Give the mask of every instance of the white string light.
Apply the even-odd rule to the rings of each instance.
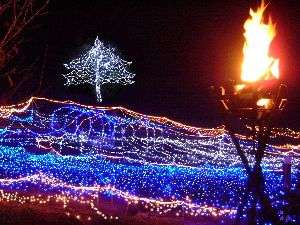
[[[136,75],[128,71],[128,68],[131,63],[121,59],[114,48],[104,46],[104,45],[97,37],[92,48],[86,53],[80,57],[71,61],[70,63],[64,65],[70,72],[62,75],[67,79],[65,85],[69,86],[71,85],[90,84],[95,86],[96,93],[98,102],[101,102],[102,100],[101,88],[103,84],[112,83],[126,85],[135,83],[132,79]]]

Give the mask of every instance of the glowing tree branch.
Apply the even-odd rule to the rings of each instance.
[[[62,75],[67,79],[65,85],[69,86],[72,85],[77,85],[87,83],[95,86],[97,98],[98,103],[102,101],[101,88],[102,85],[108,83],[114,83],[121,84],[125,85],[135,83],[132,79],[135,75],[127,70],[131,62],[128,62],[122,59],[116,54],[115,49],[106,47],[104,45],[97,37],[92,48],[86,53],[82,56],[78,58],[73,60],[69,63],[64,65],[70,72]]]

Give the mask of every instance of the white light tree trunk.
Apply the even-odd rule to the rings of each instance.
[[[99,73],[100,69],[100,60],[97,60],[96,75],[95,86],[96,84],[96,92],[97,100],[98,102],[102,102],[101,88],[101,84],[100,71]]]

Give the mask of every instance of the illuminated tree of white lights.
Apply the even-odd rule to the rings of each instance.
[[[63,75],[67,80],[65,84],[66,86],[74,85],[78,85],[86,83],[88,84],[95,85],[96,93],[98,102],[102,102],[101,87],[102,85],[108,83],[115,83],[125,85],[134,83],[133,79],[135,75],[127,70],[131,62],[128,62],[120,58],[116,53],[115,48],[106,47],[97,37],[92,48],[86,53],[80,57],[73,60],[69,63],[64,65],[68,70],[72,70],[68,73]]]

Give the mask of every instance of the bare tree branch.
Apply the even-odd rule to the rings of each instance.
[[[13,0],[13,16],[16,21],[17,18],[17,4],[16,0]]]
[[[2,48],[18,36],[25,28],[27,26],[38,16],[39,16],[44,13],[45,8],[48,6],[49,2],[49,0],[48,0],[40,7],[34,11],[33,8],[33,0],[25,0],[25,1],[22,6],[18,13],[16,11],[15,14],[14,19],[7,32],[5,36],[2,40],[0,46],[0,48]],[[14,0],[15,4],[16,0]]]
[[[2,93],[2,97],[1,101],[5,101],[12,100],[27,82],[33,80],[35,68],[43,70],[42,71],[39,75],[39,79],[37,85],[38,87],[36,91],[40,91],[41,89],[43,78],[43,71],[44,70],[47,51],[45,51],[44,62],[41,69],[37,59],[31,66],[28,60],[20,61],[20,52],[21,48],[24,44],[24,39],[23,35],[28,27],[37,17],[42,16],[46,13],[46,8],[48,5],[50,0],[4,0],[0,2],[0,15],[2,28],[0,34],[0,75],[8,81],[9,89]]]
[[[0,6],[0,15],[1,17],[3,13],[9,8],[12,3],[13,0],[11,0],[6,3]]]

